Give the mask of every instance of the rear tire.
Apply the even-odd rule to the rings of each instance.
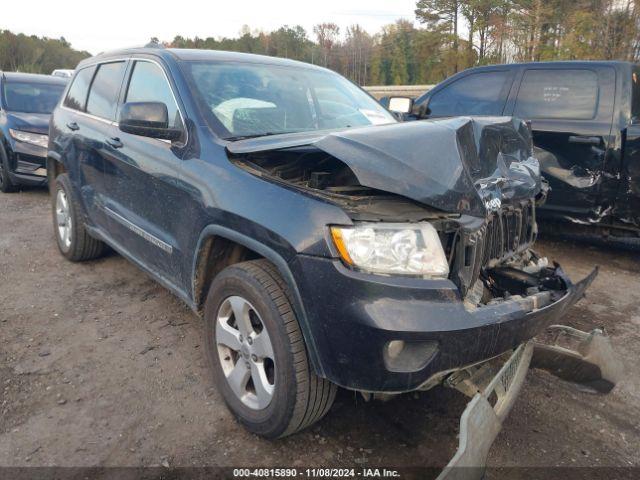
[[[105,252],[106,244],[90,236],[86,230],[79,206],[67,174],[60,174],[56,179],[52,197],[52,208],[54,232],[59,250],[69,261],[78,262],[98,258]]]
[[[293,308],[287,286],[274,266],[265,259],[236,264],[226,268],[214,279],[208,293],[205,305],[205,343],[215,382],[230,410],[247,429],[254,433],[269,438],[283,437],[299,431],[318,421],[328,412],[335,398],[337,387],[327,380],[316,376],[309,362],[303,337]],[[243,381],[234,383],[235,371],[239,371]],[[248,319],[245,324],[236,320],[236,310],[239,317]],[[262,346],[265,330],[269,348]]]
[[[10,193],[16,191],[16,187],[13,183],[9,175],[9,170],[8,159],[4,150],[0,145],[0,191],[4,193]]]

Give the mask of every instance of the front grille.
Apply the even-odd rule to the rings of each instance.
[[[482,251],[480,267],[489,267],[506,259],[516,253],[528,247],[535,239],[535,207],[533,201],[518,208],[512,208],[497,212],[490,217],[485,228],[479,243]]]
[[[464,297],[478,279],[483,268],[490,268],[529,248],[534,242],[537,233],[535,219],[535,203],[531,201],[512,206],[507,206],[499,211],[492,213],[481,227],[471,232],[461,233],[455,246],[456,252],[451,271],[451,279],[457,283]]]

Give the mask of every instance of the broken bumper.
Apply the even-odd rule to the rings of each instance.
[[[611,345],[610,340],[600,328],[587,333],[565,325],[551,325],[542,337],[553,337],[550,344],[539,337],[517,348],[500,367],[501,358],[466,370],[458,371],[446,379],[445,385],[455,388],[472,397],[460,419],[459,447],[454,456],[436,480],[479,480],[483,478],[489,451],[513,405],[523,384],[528,368],[544,368],[564,379],[590,386],[603,393],[608,393],[623,376],[622,366]],[[498,371],[494,376],[487,374]]]
[[[299,255],[291,264],[304,304],[312,343],[320,364],[320,374],[344,388],[372,392],[405,392],[418,389],[439,374],[495,357],[528,341],[549,325],[556,322],[570,306],[580,299],[597,274],[596,270],[575,285],[558,269],[567,286],[565,293],[553,303],[537,309],[532,296],[472,310],[466,309],[456,286],[451,281],[377,276],[349,270],[336,260]],[[422,356],[397,365],[391,365],[387,354],[390,343],[395,340],[404,341],[409,357]]]
[[[474,396],[467,406],[460,419],[459,447],[455,455],[436,480],[462,480],[479,479],[483,477],[486,461],[489,451],[505,420],[514,404],[524,382],[533,355],[533,341],[519,346],[485,388]]]

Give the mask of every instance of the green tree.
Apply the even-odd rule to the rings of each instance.
[[[418,0],[416,5],[415,14],[418,20],[431,28],[444,24],[450,32],[451,44],[456,58],[453,71],[458,72],[457,58],[459,47],[459,38],[458,34],[460,13],[462,4],[462,0]]]
[[[73,49],[63,36],[59,40],[45,37],[29,36],[22,34],[14,34],[7,30],[0,30],[0,70],[50,74],[55,69],[73,69],[81,60],[90,56],[89,52],[83,52]]]

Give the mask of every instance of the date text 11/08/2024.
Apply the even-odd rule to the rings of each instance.
[[[233,478],[249,478],[253,477],[266,478],[292,478],[296,477],[317,478],[398,478],[401,476],[397,470],[384,468],[364,468],[360,469],[348,468],[306,468],[302,469],[294,468],[246,468],[242,469],[233,469]]]

